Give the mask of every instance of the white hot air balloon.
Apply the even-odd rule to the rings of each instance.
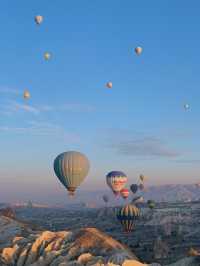
[[[27,90],[25,90],[23,94],[24,99],[29,99],[30,97],[30,92]]]
[[[189,110],[190,106],[187,102],[185,105],[184,103],[184,108],[185,110]]]
[[[143,48],[139,46],[135,48],[135,52],[137,55],[141,55],[141,54],[143,50]]]
[[[107,85],[107,88],[111,89],[113,85],[112,82],[107,82],[106,87]]]
[[[45,52],[44,57],[44,59],[48,61],[51,57],[51,54],[49,52]]]
[[[35,21],[37,25],[40,25],[43,21],[43,16],[39,15],[35,16]]]

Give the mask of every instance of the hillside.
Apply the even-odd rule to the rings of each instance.
[[[0,255],[0,266],[68,266],[73,265],[82,266],[80,265],[93,266],[108,265],[112,266],[116,265],[131,266],[145,266],[149,265],[156,266],[161,266],[157,263],[147,264],[140,262],[133,252],[127,247],[106,234],[95,228],[82,228],[71,231],[60,231],[56,232],[46,231],[34,231],[27,226],[27,225],[6,217],[0,215],[0,240],[1,244]],[[184,258],[178,262],[168,266],[199,266],[198,257],[187,257],[189,258]]]

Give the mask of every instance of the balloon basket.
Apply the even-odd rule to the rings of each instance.
[[[71,190],[68,194],[71,199],[73,199],[75,195],[74,191],[73,193]]]

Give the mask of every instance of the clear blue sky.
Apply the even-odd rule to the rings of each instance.
[[[149,184],[180,183],[197,182],[200,178],[200,143],[199,139],[200,131],[199,117],[200,83],[199,67],[200,51],[199,15],[200,5],[199,0],[194,0],[192,4],[185,0],[163,1],[103,0],[83,1],[23,0],[17,1],[7,0],[1,3],[0,10],[0,124],[0,201],[10,192],[14,200],[35,195],[39,199],[42,194],[54,191],[56,198],[61,193],[65,193],[64,189],[56,179],[52,167],[54,158],[61,152],[69,150],[79,150],[87,155],[91,163],[91,171],[81,189],[92,190],[105,187],[105,174],[111,170],[123,170],[129,177],[130,183],[134,182],[141,172],[149,177]],[[45,17],[43,24],[38,27],[34,22],[34,16],[39,14]],[[22,93],[27,87],[32,96],[28,103],[23,100]],[[143,54],[139,57],[135,55],[134,48],[139,45],[143,47]],[[46,51],[52,53],[52,59],[48,62],[44,62],[43,55]],[[112,80],[113,88],[109,91],[104,84]],[[183,105],[188,102],[191,108],[185,112]]]

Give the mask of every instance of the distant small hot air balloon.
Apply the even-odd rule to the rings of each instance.
[[[184,104],[184,109],[187,110],[191,107],[190,106],[189,104]]]
[[[108,87],[106,88],[112,88],[113,85],[112,82],[107,82],[106,86]]]
[[[140,190],[144,190],[145,187],[144,184],[140,183],[142,184],[139,184],[139,188]]]
[[[117,211],[117,219],[119,220],[123,227],[125,232],[131,232],[133,230],[134,222],[139,217],[140,213],[139,209],[134,205],[128,204],[127,205],[121,208]]]
[[[139,203],[143,203],[144,202],[144,198],[142,196],[138,196],[138,197],[133,198],[132,203],[136,204]]]
[[[36,17],[35,15],[35,20],[36,24],[40,25],[43,21],[43,16],[39,15],[37,15]]]
[[[155,201],[151,200],[149,200],[148,199],[147,204],[150,209],[154,209],[156,205]]]
[[[107,195],[103,195],[103,197],[102,197],[105,203],[108,203],[109,201],[109,197]]]
[[[141,174],[139,177],[142,183],[143,182],[147,179],[146,178],[145,176]]]
[[[51,54],[47,52],[44,54],[44,59],[47,60],[49,60],[51,58]]]
[[[129,190],[127,188],[123,188],[120,192],[121,196],[125,199],[127,199],[129,195]]]
[[[87,175],[89,171],[89,162],[86,156],[83,154],[79,152],[73,151],[68,151],[70,152],[65,152],[57,156],[55,160],[54,161],[54,170],[56,175],[60,181],[66,188],[69,192],[70,195],[74,195],[76,188],[83,182]]]
[[[131,190],[134,195],[136,193],[138,189],[138,185],[136,184],[132,184],[130,187]]]
[[[137,55],[140,55],[142,53],[143,49],[143,48],[139,46],[135,48],[135,51]]]
[[[115,195],[119,195],[121,190],[124,188],[127,182],[127,177],[123,172],[119,171],[113,171],[109,173],[108,173],[106,177],[107,184],[111,189]]]
[[[29,99],[30,97],[30,92],[27,90],[25,90],[23,94],[24,99]]]

